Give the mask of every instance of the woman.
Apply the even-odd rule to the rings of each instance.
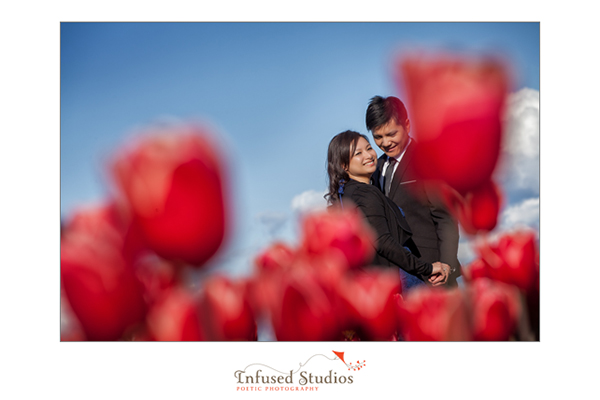
[[[370,145],[367,137],[353,131],[346,131],[337,135],[331,140],[328,150],[328,165],[329,191],[326,195],[329,204],[338,204],[343,207],[353,205],[360,209],[376,233],[376,254],[373,264],[378,265],[400,267],[404,290],[423,283],[424,276],[434,287],[446,283],[450,269],[448,265],[440,262],[428,263],[419,259],[420,253],[411,238],[411,232],[400,208],[382,193],[377,187],[370,184],[370,179],[377,167],[377,156],[375,151]]]

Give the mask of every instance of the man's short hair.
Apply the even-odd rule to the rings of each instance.
[[[375,129],[388,123],[391,119],[395,119],[397,123],[403,126],[408,118],[407,110],[401,100],[392,96],[386,97],[376,96],[371,99],[366,112],[366,125],[368,130],[372,132]]]

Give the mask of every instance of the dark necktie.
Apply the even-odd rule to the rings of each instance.
[[[388,162],[389,160],[388,166],[384,175],[384,192],[386,196],[390,196],[389,195],[391,187],[393,173],[394,171],[394,167],[397,162],[397,160],[396,159],[392,157],[388,157]]]

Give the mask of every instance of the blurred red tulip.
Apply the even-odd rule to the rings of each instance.
[[[255,266],[261,271],[263,270],[268,271],[280,271],[288,268],[294,259],[295,254],[295,250],[283,243],[279,242],[275,242],[257,256],[254,261]]]
[[[84,335],[83,331],[75,330],[61,330],[61,334],[60,339],[62,342],[71,341],[85,341],[86,339],[85,335]]]
[[[488,242],[483,242],[478,246],[476,250],[486,267],[485,276],[495,280],[514,285],[526,292],[537,291],[539,287],[539,269],[537,245],[534,231],[518,231],[520,232],[508,233],[501,237],[495,245]]]
[[[518,323],[521,310],[520,301],[520,294],[514,286],[498,282],[486,278],[477,280],[467,288],[472,309],[473,333],[473,340],[482,341],[506,341],[514,334]]]
[[[173,288],[176,284],[176,267],[166,260],[151,256],[136,261],[135,268],[136,275],[143,285],[144,289],[144,297],[147,303],[151,304],[158,300],[166,292]]]
[[[489,180],[478,187],[468,192],[463,196],[453,189],[446,185],[441,185],[440,190],[442,198],[448,210],[458,221],[464,230],[470,234],[476,234],[480,232],[488,232],[494,229],[496,226],[501,203],[501,199],[500,191],[493,181]]]
[[[257,327],[252,309],[248,300],[245,283],[241,281],[235,282],[223,276],[212,276],[203,283],[204,291],[200,300],[201,318],[207,340],[224,341],[257,340]]]
[[[96,239],[103,242],[109,242],[119,249],[126,261],[131,262],[141,255],[143,249],[143,245],[138,239],[135,231],[130,224],[128,218],[119,209],[115,203],[105,203],[93,206],[89,206],[78,211],[73,214],[63,228],[63,233],[74,232],[84,232],[92,239]]]
[[[247,283],[246,291],[249,303],[253,311],[254,315],[258,318],[269,317],[273,305],[280,301],[280,294],[283,274],[280,272],[269,272],[261,271],[251,277],[251,278]]]
[[[71,307],[62,287],[61,290],[60,300],[61,324],[60,341],[85,341],[86,339],[85,334]]]
[[[394,295],[401,293],[401,286],[400,277],[397,270],[389,269],[390,270],[372,269],[364,273],[346,274],[339,282],[339,293],[344,310],[348,317],[345,327],[360,331],[359,336],[367,340],[388,340],[392,338],[397,328],[397,307]]]
[[[525,231],[507,235],[501,238],[498,244],[498,249],[505,263],[505,266],[509,272],[508,274],[511,278],[512,283],[526,291],[536,290],[539,286],[539,267],[537,245],[535,235],[533,231],[523,232]]]
[[[463,270],[463,274],[465,281],[470,282],[480,278],[485,278],[489,277],[488,274],[488,265],[483,260],[479,259],[475,259]]]
[[[134,224],[149,247],[159,255],[164,258],[201,266],[216,253],[225,237],[227,212],[223,173],[220,161],[220,157],[207,134],[195,128],[189,128],[148,137],[119,153],[113,166],[114,176],[122,195],[123,204],[131,213]]]
[[[310,254],[304,249],[295,250],[282,243],[275,243],[255,258],[255,264],[258,268],[257,274],[248,282],[249,297],[253,308],[257,314],[268,314],[273,310],[273,305],[281,300],[282,284],[293,271],[305,271],[310,274],[324,292],[333,295],[340,280],[347,269],[347,258],[337,251]]]
[[[125,241],[123,232],[112,218],[109,208],[102,207],[76,213],[71,222],[67,224],[61,239],[61,286],[88,340],[119,340],[126,330],[143,321],[146,311],[146,307],[143,297],[142,285],[136,277],[132,267],[123,255]]]
[[[472,191],[468,193],[467,207],[470,208],[471,220],[474,230],[488,232],[495,228],[500,208],[500,192],[494,182],[489,180]]]
[[[502,65],[491,61],[483,61],[479,62],[447,57],[429,58],[408,57],[401,63],[398,70],[404,79],[407,92],[409,113],[416,141],[415,172],[425,179],[440,180],[448,184],[462,194],[472,190],[489,180],[499,158],[502,130],[501,118],[508,88],[507,75]]]
[[[315,277],[325,289],[336,291],[340,280],[348,271],[348,266],[347,259],[341,253],[336,251],[317,254],[309,254],[301,249],[297,254],[291,266],[292,269],[307,269],[311,271]]]
[[[472,340],[467,303],[460,289],[432,289],[428,287],[415,289],[406,295],[403,301],[398,304],[399,326],[402,337],[409,341],[467,341]]]
[[[285,279],[280,284],[282,285],[279,301],[271,305],[272,325],[278,341],[322,341],[335,340],[339,335],[340,329],[333,300],[328,292],[319,281],[314,272],[309,269],[294,269],[285,275]]]
[[[270,306],[279,300],[279,291],[283,274],[290,268],[296,256],[296,250],[285,244],[280,242],[275,242],[260,253],[254,258],[255,274],[247,283],[247,291],[249,300],[252,308],[257,316],[263,316],[269,313]]]
[[[308,256],[319,255],[329,255],[333,257],[340,257],[346,261],[347,267],[352,269],[359,268],[368,264],[372,261],[375,250],[374,244],[375,237],[371,227],[365,222],[359,211],[352,209],[343,210],[335,208],[324,212],[308,214],[304,219],[302,226],[302,249]]]
[[[154,303],[148,314],[147,321],[148,332],[151,338],[158,341],[202,341],[206,339],[201,327],[197,300],[189,293],[181,287],[176,287],[163,293],[160,299]]]

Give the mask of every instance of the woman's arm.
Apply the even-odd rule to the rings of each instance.
[[[363,193],[354,193],[352,199],[365,216],[369,224],[376,231],[376,240],[375,244],[377,253],[406,271],[412,274],[430,276],[433,272],[433,265],[419,259],[409,251],[391,234],[388,221],[385,212],[386,204],[382,202],[378,195],[365,190]]]
[[[391,234],[384,217],[372,214],[368,215],[365,214],[371,226],[375,229],[377,238],[375,243],[377,251],[380,255],[397,265],[406,271],[415,275],[423,275],[428,276],[432,274],[433,270],[432,264],[420,260],[396,240]],[[381,220],[383,218],[383,224]]]

